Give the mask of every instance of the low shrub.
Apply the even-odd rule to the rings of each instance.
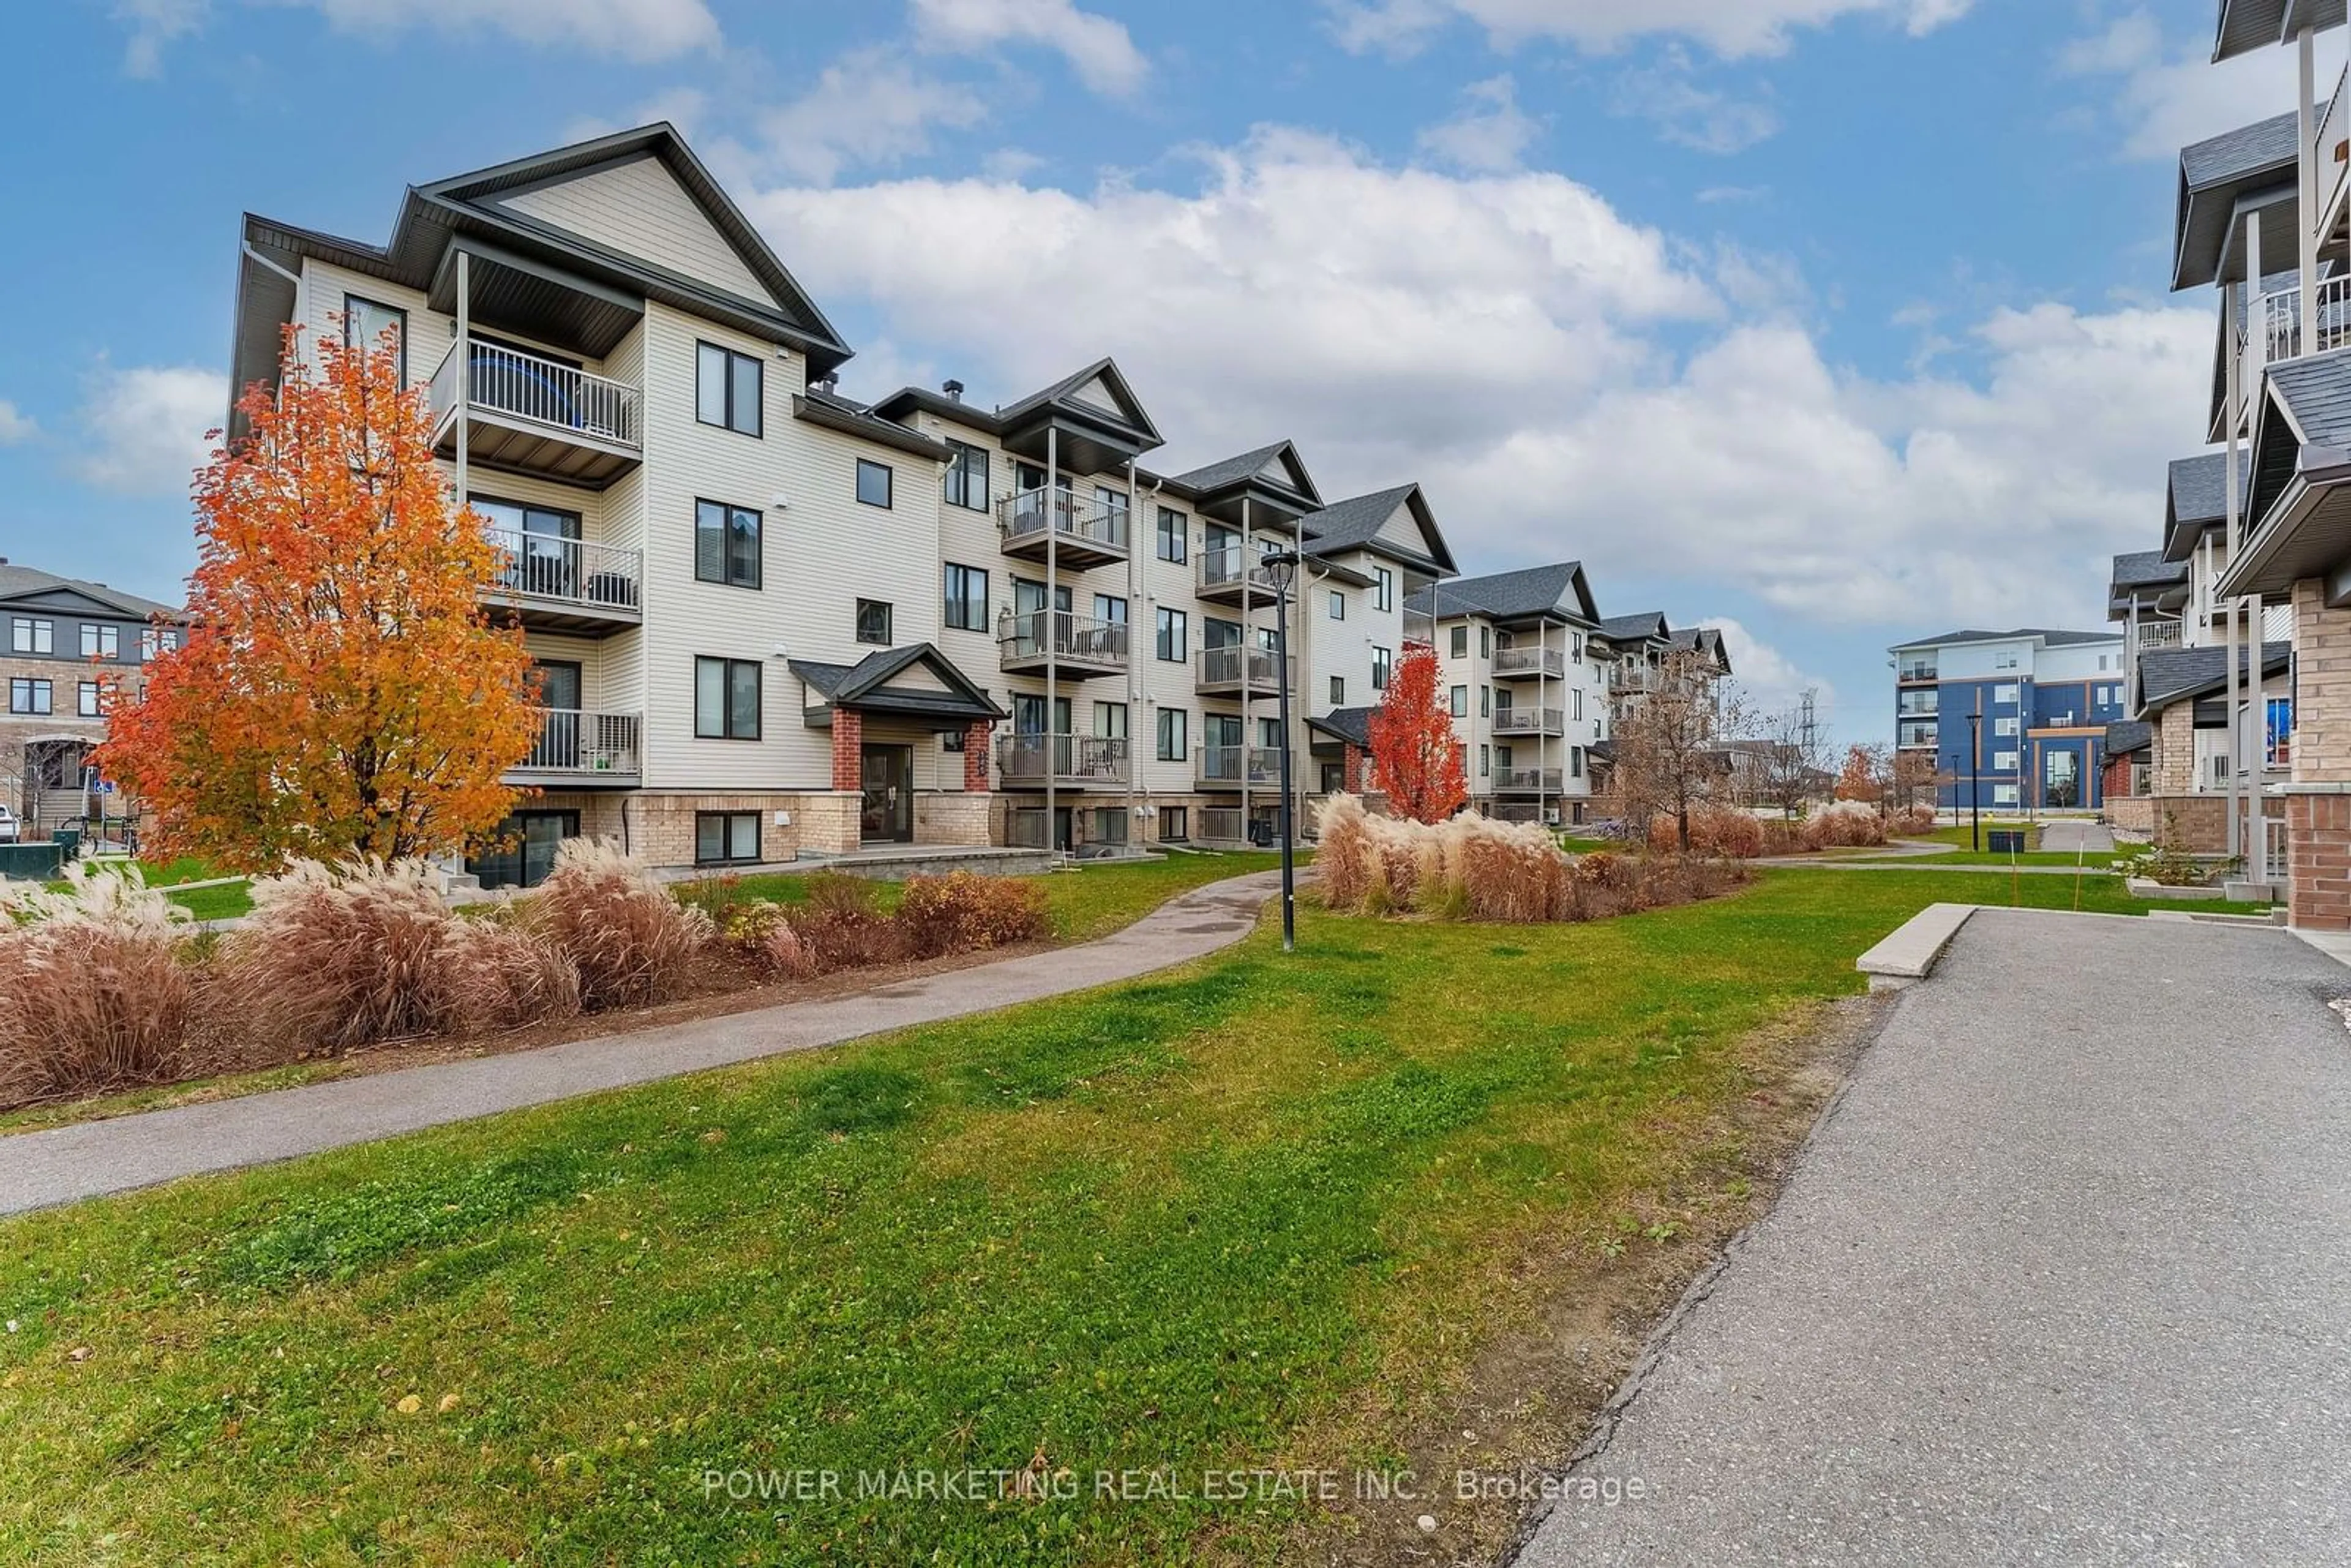
[[[256,879],[252,885],[253,913],[220,946],[225,996],[241,1024],[263,1039],[287,1047],[333,1051],[440,1031],[444,1026],[448,1001],[443,971],[459,920],[439,890],[437,873],[425,862],[361,860],[332,866],[298,860],[281,875]]]
[[[898,962],[905,954],[904,929],[878,908],[878,889],[869,880],[827,871],[810,879],[807,903],[788,912],[787,917],[805,954],[805,963],[813,974]]]
[[[1939,824],[1935,809],[1920,806],[1910,806],[1896,810],[1888,819],[1888,833],[1896,836],[1913,836],[1932,833]]]
[[[1050,916],[1043,888],[1036,883],[999,877],[982,877],[959,869],[944,877],[916,876],[907,880],[895,916],[910,956],[926,958],[1040,941],[1051,934]]]
[[[120,873],[95,873],[78,863],[67,867],[67,888],[53,892],[37,885],[0,894],[0,1103],[91,1092],[167,1080],[174,1072],[185,1046],[194,986],[182,952],[186,915],[132,867]]]
[[[1828,848],[1877,846],[1887,842],[1887,819],[1873,806],[1860,801],[1836,801],[1819,810],[1803,823],[1803,835],[1806,847],[1816,850]]]
[[[1692,807],[1688,814],[1689,836],[1687,853],[1741,860],[1757,858],[1765,852],[1765,825],[1750,812],[1715,804],[1702,804]],[[1656,817],[1650,824],[1649,847],[1659,854],[1675,854],[1683,852],[1677,819],[1669,814]]]
[[[710,915],[676,901],[638,860],[608,841],[577,838],[565,841],[533,906],[532,920],[538,932],[578,969],[580,1006],[592,1011],[671,998],[688,988],[697,959],[716,933]]]

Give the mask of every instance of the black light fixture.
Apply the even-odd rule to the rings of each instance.
[[[1288,598],[1301,559],[1294,549],[1266,554],[1261,563],[1277,597],[1276,664],[1279,701],[1279,720],[1281,735],[1280,831],[1281,866],[1283,951],[1295,951],[1294,841],[1290,664],[1287,650]]]

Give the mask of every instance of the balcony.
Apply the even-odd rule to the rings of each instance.
[[[492,581],[483,587],[480,597],[485,604],[513,610],[525,627],[548,632],[600,636],[643,622],[641,552],[550,535],[493,528],[484,533],[506,558]]]
[[[1498,737],[1556,737],[1563,734],[1565,722],[1563,711],[1557,707],[1496,707],[1493,716],[1493,732]]]
[[[1246,595],[1251,603],[1274,603],[1277,595],[1271,574],[1263,563],[1262,552],[1235,545],[1203,551],[1198,559],[1196,597],[1216,602],[1238,602]]]
[[[525,758],[505,776],[508,785],[554,788],[635,787],[641,780],[642,717],[639,714],[569,709],[541,709],[541,736]]]
[[[466,423],[468,463],[600,489],[641,465],[643,455],[642,402],[639,388],[545,358],[477,340],[469,340],[470,353],[461,356],[459,344],[452,344],[434,373],[428,392],[436,454],[454,458],[461,402]]]
[[[2262,328],[2256,341],[2264,364],[2299,358],[2307,353],[2322,353],[2351,345],[2351,275],[2321,280],[2317,286],[2315,337],[2312,347],[2304,348],[2301,316],[2301,288],[2297,287],[2262,296],[2256,319]]]
[[[1566,665],[1563,649],[1511,647],[1498,649],[1494,655],[1492,672],[1496,680],[1564,679]]]
[[[1897,725],[1897,748],[1906,750],[1921,749],[1932,751],[1938,746],[1938,726],[1932,722],[1924,724],[1907,723]]]
[[[1002,670],[1008,674],[1043,674],[1050,665],[1057,674],[1074,678],[1122,674],[1129,668],[1129,627],[1126,622],[1099,620],[1069,612],[1040,611],[999,615],[998,636]]]
[[[1262,789],[1280,790],[1281,753],[1279,747],[1228,746],[1200,747],[1196,753],[1196,784],[1202,789]]]
[[[2339,77],[2318,128],[2316,145],[2316,214],[2322,243],[2335,226],[2335,211],[2344,195],[2346,175],[2351,172],[2351,162],[2344,154],[2346,132],[2346,82],[2351,82],[2351,70]]]
[[[1556,819],[1556,809],[1528,802],[1511,802],[1495,804],[1487,814],[1495,821],[1520,824],[1539,824],[1548,818]]]
[[[1001,500],[998,506],[1002,553],[1012,558],[1044,562],[1050,550],[1058,565],[1076,570],[1126,559],[1129,551],[1129,517],[1124,507],[1107,507],[1064,488],[1023,490]]]
[[[1905,685],[1936,683],[1938,679],[1938,664],[1932,662],[1906,662],[1897,666],[1897,683]]]
[[[2142,622],[2136,626],[2133,636],[2136,646],[2141,650],[2177,647],[2183,643],[2183,624],[2179,621]]]
[[[1201,843],[1216,845],[1238,845],[1246,841],[1246,825],[1242,811],[1237,807],[1203,807],[1196,813],[1196,837]]]
[[[1609,693],[1614,695],[1648,693],[1657,685],[1658,672],[1646,665],[1628,665],[1620,664],[1611,668],[1608,682]]]
[[[1130,743],[1125,737],[1099,737],[1088,735],[1008,735],[998,737],[996,758],[1001,787],[1008,790],[1066,787],[1090,790],[1124,789],[1129,779]]]
[[[1560,768],[1498,768],[1493,776],[1496,793],[1532,793],[1557,794],[1563,791],[1565,773]]]
[[[1287,664],[1269,650],[1235,645],[1204,650],[1199,656],[1195,690],[1200,695],[1275,695],[1284,683],[1285,673],[1294,690],[1294,659]]]
[[[1939,704],[1939,689],[1925,690],[1913,689],[1899,692],[1897,698],[1897,716],[1905,718],[1933,718],[1938,716]]]

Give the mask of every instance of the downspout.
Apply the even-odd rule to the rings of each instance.
[[[1131,455],[1128,463],[1129,527],[1127,573],[1126,675],[1127,744],[1126,774],[1126,815],[1130,849],[1139,831],[1138,819],[1139,738],[1134,735],[1144,709],[1144,695],[1136,653],[1135,617],[1143,598],[1141,587],[1140,538],[1144,511],[1137,458]],[[1152,491],[1155,533],[1155,502],[1161,487],[1155,481]]]
[[[1058,534],[1061,505],[1057,425],[1049,424],[1047,486],[1045,496],[1048,543],[1044,602],[1040,611],[1046,660],[1046,684],[1044,720],[1045,762],[1045,812],[1048,857],[1057,857],[1061,850],[1055,832],[1057,815],[1057,776],[1061,736],[1055,733],[1058,661]],[[1073,821],[1071,841],[1074,845],[1075,825]],[[1074,748],[1074,721],[1071,739]]]
[[[1242,727],[1239,757],[1240,807],[1243,844],[1249,841],[1251,816],[1250,758],[1253,748],[1253,685],[1249,673],[1255,651],[1250,643],[1254,632],[1250,574],[1254,551],[1251,499],[1245,490],[1241,501],[1241,535],[1239,571],[1242,639],[1239,649],[1240,698]]]

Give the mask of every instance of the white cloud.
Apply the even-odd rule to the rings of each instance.
[[[1457,167],[1474,172],[1503,172],[1516,168],[1524,152],[1541,132],[1541,123],[1518,108],[1514,78],[1507,74],[1472,84],[1464,91],[1465,107],[1454,118],[1422,131],[1417,142],[1423,152]]]
[[[1836,697],[1833,684],[1801,670],[1793,660],[1763,641],[1738,620],[1718,616],[1702,619],[1698,624],[1721,632],[1736,682],[1761,713],[1775,713],[1795,707],[1808,690],[1817,695],[1816,706],[1824,723]]]
[[[1058,50],[1091,90],[1108,95],[1125,95],[1141,85],[1148,64],[1122,23],[1081,9],[1070,0],[911,0],[916,38],[924,47],[956,52],[976,52],[1008,43],[1023,43]]]
[[[2292,110],[2298,71],[2293,49],[2262,49],[2216,66],[2210,61],[2210,39],[2186,38],[2178,47],[2167,47],[2160,26],[2149,14],[2138,9],[2118,17],[2099,32],[2074,40],[2059,53],[2059,68],[2076,76],[2120,78],[2112,85],[2102,84],[2099,116],[2118,127],[2120,153],[2128,158],[2174,160],[2184,146]]]
[[[22,413],[13,402],[0,399],[0,447],[29,439],[37,432],[37,425],[30,416]]]
[[[852,165],[884,165],[928,152],[934,127],[966,128],[980,122],[988,114],[986,100],[968,88],[920,76],[888,49],[879,47],[853,53],[826,68],[807,95],[762,117],[764,142],[777,167],[797,177],[824,183]]]
[[[220,426],[225,415],[229,387],[225,374],[194,367],[104,368],[90,379],[89,394],[78,418],[89,442],[71,462],[74,471],[84,480],[101,488],[130,495],[185,496],[193,471],[209,457],[208,432]]]
[[[1719,90],[1700,87],[1692,78],[1688,62],[1675,49],[1660,68],[1627,71],[1619,78],[1612,93],[1613,112],[1651,120],[1666,140],[1702,152],[1721,154],[1739,152],[1775,134],[1781,126],[1778,112],[1766,103],[1740,99]]]
[[[1778,54],[1788,47],[1792,29],[1824,26],[1850,16],[1876,16],[1920,35],[1966,15],[1973,0],[1323,0],[1336,37],[1350,50],[1406,53],[1425,43],[1428,36],[1457,16],[1484,26],[1497,48],[1536,38],[1564,40],[1592,52],[1614,49],[1646,36],[1687,38],[1723,57]]]
[[[1326,138],[1270,128],[1238,147],[1207,152],[1196,189],[1166,192],[1113,182],[1085,194],[971,179],[754,192],[745,204],[818,298],[858,302],[875,313],[893,360],[969,382],[978,402],[1008,402],[1103,353],[1115,354],[1176,446],[1153,461],[1175,470],[1283,435],[1298,440],[1328,496],[1416,478],[1426,483],[1459,554],[1492,568],[1580,556],[1599,580],[1732,582],[1766,605],[1834,622],[1993,619],[2054,623],[2103,612],[2104,557],[2151,537],[2165,461],[2192,448],[2210,356],[2210,317],[2202,308],[2005,310],[1960,329],[1957,370],[1877,381],[1833,367],[1800,320],[1802,284],[1781,262],[1708,253],[1626,221],[1593,191],[1552,172],[1465,176],[1384,165]]]
[[[720,41],[719,25],[703,0],[251,0],[256,4],[313,9],[339,29],[384,35],[416,27],[452,33],[496,32],[530,45],[557,43],[628,60],[651,61],[716,47]],[[133,77],[159,74],[163,48],[173,40],[200,29],[212,13],[212,0],[117,0],[114,16],[130,28],[124,68]]]

